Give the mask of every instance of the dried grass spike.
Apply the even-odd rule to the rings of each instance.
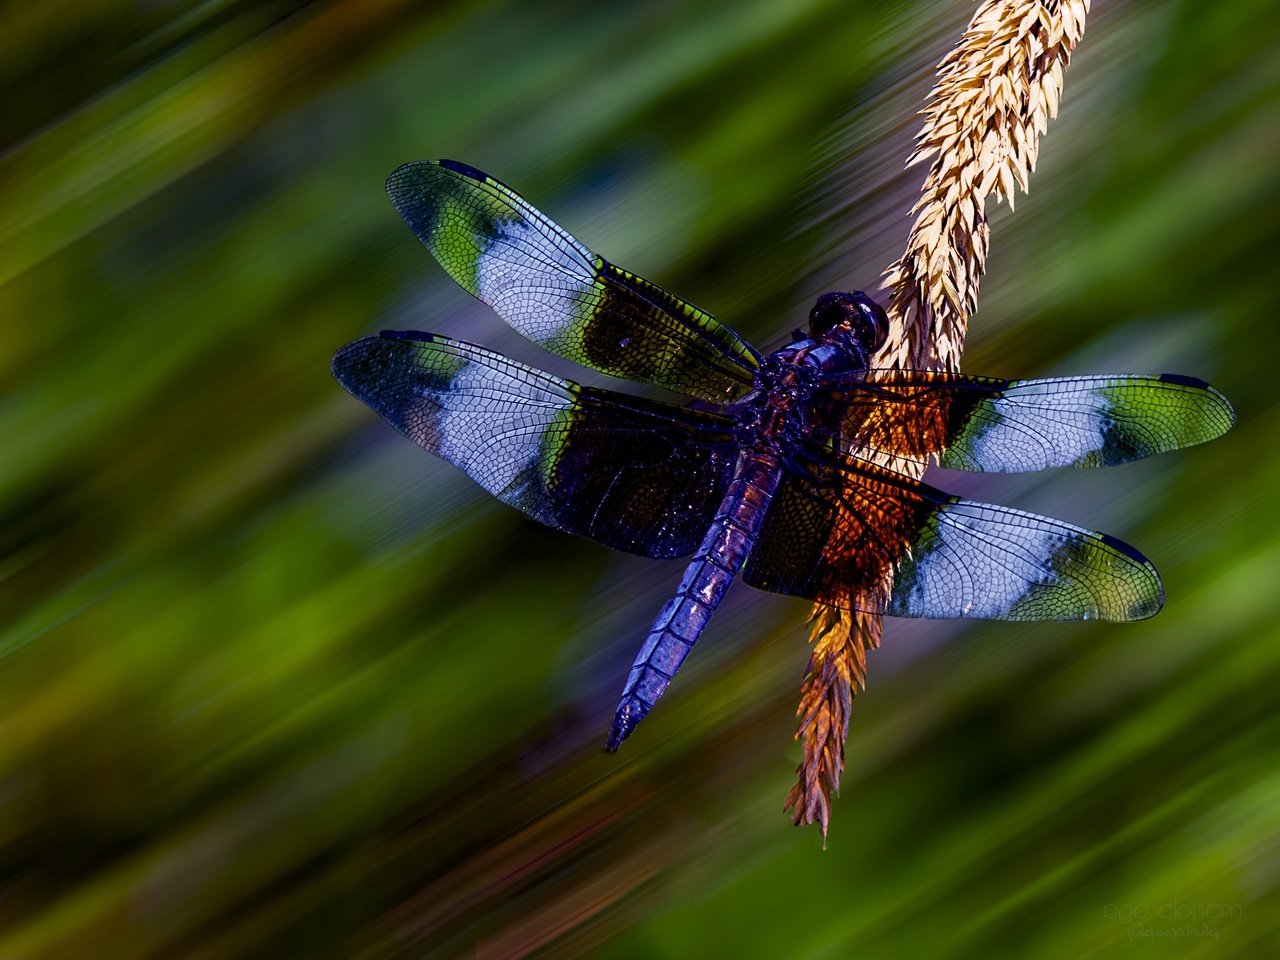
[[[890,342],[875,360],[879,367],[957,370],[969,319],[976,309],[979,283],[987,257],[991,233],[984,208],[990,194],[1013,204],[1016,187],[1025,191],[1038,156],[1039,138],[1058,109],[1064,70],[1083,31],[1090,0],[1046,0],[1042,2],[983,0],[957,46],[944,57],[923,115],[926,120],[907,165],[931,160],[920,197],[910,211],[915,218],[903,256],[885,269],[881,283],[889,290]],[[864,685],[867,651],[879,645],[882,622],[878,616],[851,613],[816,605],[812,622],[813,655],[803,684],[798,735],[804,750],[797,783],[786,801],[796,823],[820,823],[825,841],[832,793],[838,790],[854,684]]]

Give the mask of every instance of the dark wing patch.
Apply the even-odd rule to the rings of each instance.
[[[558,355],[614,376],[650,383],[713,402],[726,403],[748,391],[760,356],[738,335],[705,312],[597,256],[501,182],[464,164],[446,160],[409,163],[395,170],[387,180],[387,192],[400,215],[449,275],[521,334]]]
[[[456,465],[494,496],[546,525],[585,536],[619,550],[650,557],[673,557],[691,554],[708,528],[731,477],[737,451],[727,421],[720,416],[577,385],[473,345],[425,333],[408,332],[360,339],[340,349],[333,358],[333,374],[346,389],[421,447]]]

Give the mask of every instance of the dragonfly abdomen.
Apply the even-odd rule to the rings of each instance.
[[[614,752],[665,691],[745,561],[758,534],[771,499],[782,476],[777,457],[767,452],[744,453],[710,529],[688,567],[675,595],[660,612],[632,667],[616,712],[607,747]]]

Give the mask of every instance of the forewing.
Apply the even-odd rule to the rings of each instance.
[[[922,463],[935,454],[943,467],[984,472],[1024,472],[1059,466],[1095,467],[1125,463],[1157,453],[1201,443],[1223,434],[1234,422],[1234,412],[1223,396],[1201,380],[1169,374],[1157,376],[1097,376],[1011,381],[940,372],[871,370],[863,382],[853,382],[825,396],[834,406],[830,419],[841,424],[842,443],[849,453],[875,461],[880,453]]]
[[[592,253],[500,181],[455,160],[411,162],[395,170],[387,180],[387,191],[397,211],[450,276],[523,335],[556,354],[614,376],[656,384],[687,395],[724,404],[749,390],[759,355],[735,333],[703,311]]]
[[[1164,601],[1156,569],[1133,548],[1112,537],[1046,517],[953,497],[917,481],[876,467],[824,466],[788,473],[773,500],[743,573],[744,581],[761,589],[808,598],[828,605],[907,617],[1021,620],[1138,620],[1154,615]]]
[[[492,495],[548,526],[580,534],[617,549],[649,557],[674,557],[691,553],[711,523],[732,473],[736,449],[723,417],[577,385],[472,345],[428,333],[388,333],[355,341],[336,352],[331,368],[341,384],[414,442],[460,468]]]

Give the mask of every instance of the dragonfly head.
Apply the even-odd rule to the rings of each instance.
[[[819,297],[810,313],[810,331],[814,339],[837,340],[856,348],[864,362],[885,344],[889,331],[889,320],[883,308],[862,291],[827,293]],[[848,343],[851,336],[853,343]]]

